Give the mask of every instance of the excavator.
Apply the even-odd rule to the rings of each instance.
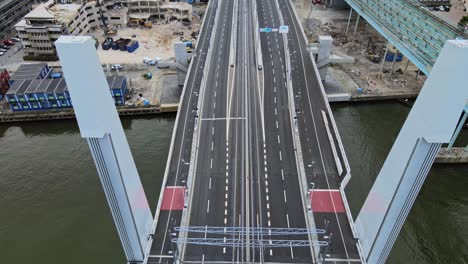
[[[377,50],[377,46],[374,42],[372,38],[369,38],[367,49],[368,55],[368,59],[373,62],[375,63],[379,63],[381,60],[381,56],[380,54],[381,52]]]
[[[151,21],[147,21],[146,19],[138,18],[130,18],[129,21],[129,25],[134,27],[143,26],[148,29],[152,28],[153,24]]]
[[[110,27],[107,22],[107,19],[104,17],[101,2],[98,0],[96,0],[97,5],[99,8],[100,19],[102,22],[102,27],[104,31],[104,35],[107,37],[112,37],[116,35],[117,34],[117,30],[113,27]]]

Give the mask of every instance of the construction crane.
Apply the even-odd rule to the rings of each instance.
[[[110,28],[103,13],[101,2],[98,0],[96,0],[97,5],[99,9],[99,18],[102,22],[102,26],[104,31],[104,35],[107,36],[114,36],[117,34],[117,30],[113,28]]]

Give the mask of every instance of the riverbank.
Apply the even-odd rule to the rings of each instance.
[[[0,123],[13,123],[18,122],[37,121],[52,120],[75,119],[74,109],[68,109],[64,110],[55,111],[51,110],[43,111],[12,112],[6,112],[0,113]],[[164,104],[160,106],[136,107],[117,107],[117,110],[120,116],[133,116],[150,115],[154,115],[170,113],[176,113],[180,104],[176,103],[173,104]]]
[[[466,149],[462,147],[455,147],[450,150],[452,151],[447,151],[447,148],[441,148],[435,159],[435,163],[463,163],[468,164],[468,151],[464,150]]]

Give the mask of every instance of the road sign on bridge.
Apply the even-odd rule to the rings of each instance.
[[[268,33],[272,32],[272,28],[260,28],[259,30],[261,31],[259,32]]]

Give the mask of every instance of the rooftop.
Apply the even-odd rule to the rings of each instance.
[[[192,5],[189,4],[185,2],[163,2],[160,7],[163,8],[172,9],[176,9],[182,11],[188,11],[192,9]]]
[[[41,4],[35,8],[24,17],[26,19],[55,19],[61,23],[67,23],[71,21],[78,13],[82,5],[76,4],[64,4],[56,3],[52,0],[49,0],[48,2]]]

